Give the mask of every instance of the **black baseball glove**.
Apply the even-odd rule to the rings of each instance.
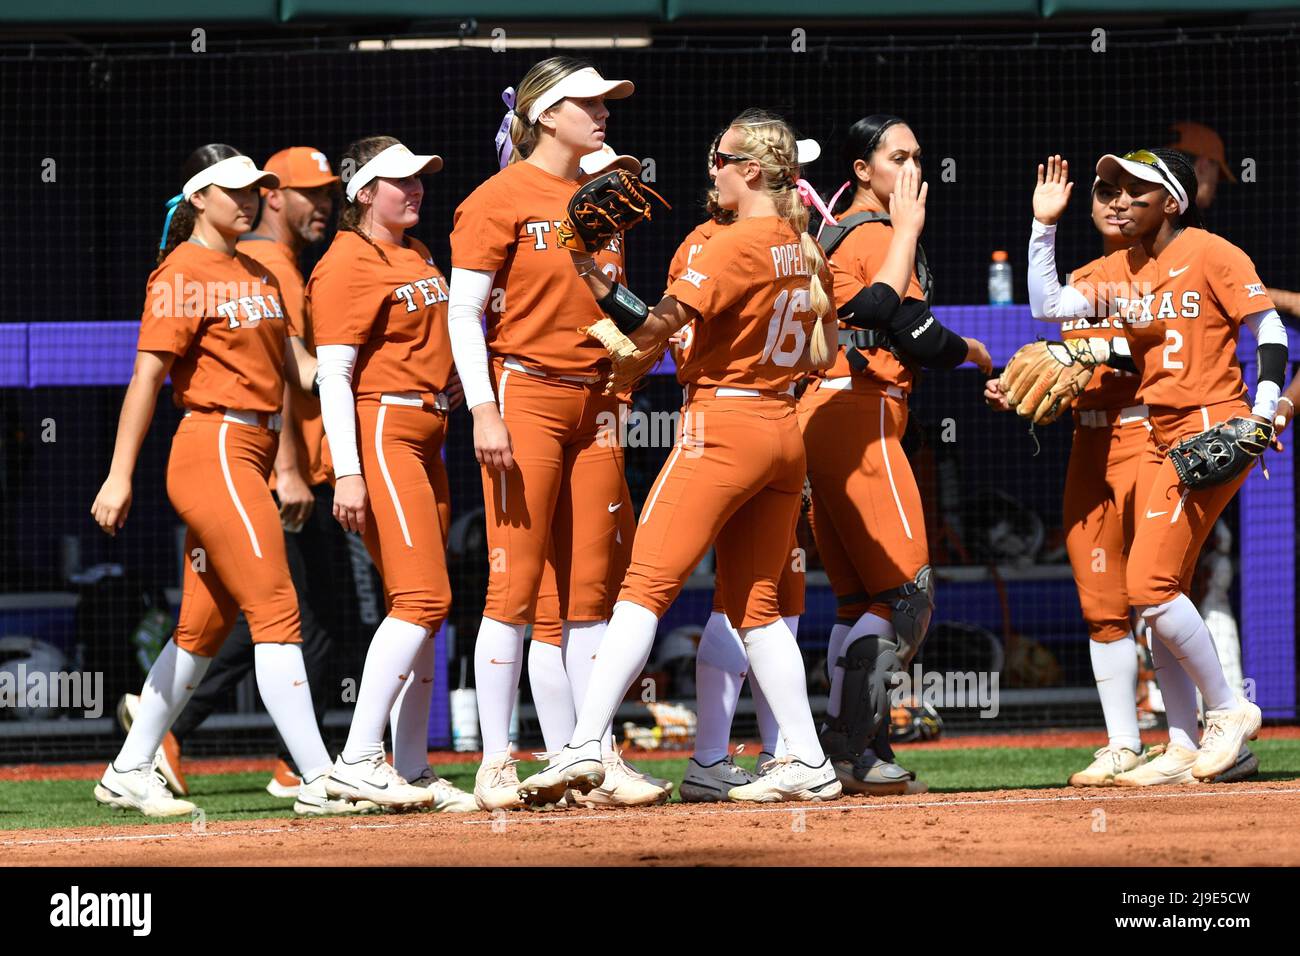
[[[1273,441],[1274,425],[1251,418],[1235,417],[1204,432],[1181,441],[1171,448],[1168,454],[1181,482],[1191,490],[1223,484],[1232,480],[1245,472]]]
[[[666,201],[627,170],[619,168],[602,174],[579,187],[569,201],[567,218],[558,225],[557,235],[561,245],[578,252],[594,253],[605,247],[612,237],[651,217],[651,206],[648,196],[652,196],[670,209]]]

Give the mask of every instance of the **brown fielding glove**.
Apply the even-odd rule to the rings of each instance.
[[[1068,342],[1052,341],[1037,341],[1021,347],[1011,358],[1000,377],[1000,381],[1008,402],[1021,417],[1029,419],[1035,424],[1047,424],[1053,422],[1069,409],[1091,379],[1097,362],[1087,339],[1073,339]]]
[[[651,206],[647,193],[671,209],[666,201],[627,170],[619,168],[601,174],[578,188],[569,201],[567,218],[557,225],[557,236],[561,246],[583,253],[594,253],[605,247],[614,236],[651,217]]]
[[[578,330],[600,341],[610,355],[612,367],[604,389],[606,395],[616,394],[630,388],[634,388],[657,363],[667,348],[667,341],[646,351],[639,351],[635,345],[617,326],[610,318],[604,317],[591,325]]]

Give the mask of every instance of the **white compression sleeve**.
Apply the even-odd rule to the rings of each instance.
[[[1031,309],[1031,313],[1035,318],[1060,319],[1088,316],[1092,307],[1083,295],[1071,286],[1062,287],[1059,281],[1055,256],[1055,225],[1045,225],[1034,218],[1031,230],[1027,279]]]
[[[351,376],[357,357],[357,348],[349,345],[319,345],[317,349],[319,389],[322,419],[329,442],[336,478],[362,474],[357,450],[355,400],[351,384]]]
[[[1256,338],[1258,346],[1280,346],[1285,350],[1288,346],[1288,339],[1286,329],[1275,308],[1247,315],[1243,321],[1250,327]],[[1264,359],[1261,355],[1256,386],[1253,413],[1273,421],[1281,391],[1281,383],[1264,378]],[[1282,368],[1285,375],[1285,361]]]
[[[482,317],[492,288],[495,272],[453,268],[450,282],[448,312],[448,323],[454,361],[464,389],[467,409],[471,410],[477,405],[496,402],[489,374],[487,350],[482,323]]]

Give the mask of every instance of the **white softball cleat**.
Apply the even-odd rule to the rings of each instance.
[[[674,788],[673,781],[646,773],[638,768],[629,761],[622,759],[620,751],[620,758],[624,767],[632,774],[640,777],[656,787],[663,790],[670,796]]]
[[[439,777],[431,767],[426,767],[422,773],[410,782],[410,786],[422,789],[428,794],[427,799],[431,810],[435,812],[460,813],[478,811],[479,807],[475,796],[462,790],[446,779]]]
[[[1069,779],[1069,785],[1075,787],[1097,787],[1114,785],[1116,776],[1133,770],[1143,763],[1143,755],[1126,748],[1117,748],[1107,745],[1094,752],[1094,760],[1084,769],[1073,774]]]
[[[111,762],[93,792],[96,800],[102,804],[122,809],[136,810],[146,816],[157,817],[187,816],[197,809],[194,803],[173,796],[162,776],[154,768],[117,771]]]
[[[341,754],[324,780],[324,788],[328,797],[353,801],[368,801],[386,807],[412,807],[429,802],[426,790],[411,786],[386,760],[383,751],[354,763],[346,762]]]
[[[682,802],[721,802],[727,800],[729,792],[735,788],[753,783],[758,777],[735,763],[733,756],[729,755],[709,765],[700,764],[693,756],[688,762],[688,767],[681,786],[680,795]]]
[[[1144,761],[1132,769],[1115,775],[1113,779],[1114,785],[1126,787],[1139,787],[1196,783],[1191,771],[1196,761],[1198,752],[1175,744],[1161,744],[1149,748]]]
[[[1256,737],[1262,725],[1262,712],[1258,706],[1238,695],[1235,706],[1219,710],[1207,711],[1205,729],[1201,739],[1199,753],[1191,774],[1198,779],[1204,780],[1215,777],[1231,769],[1237,762],[1245,741]]]
[[[567,745],[558,753],[544,755],[549,759],[546,767],[522,781],[519,787],[519,798],[528,806],[549,806],[557,804],[565,795],[566,790],[573,790],[579,795],[586,794],[602,784],[605,776],[601,740],[597,738],[574,747]]]
[[[842,797],[843,790],[831,761],[825,757],[820,765],[810,765],[788,754],[769,762],[765,774],[751,783],[730,789],[729,800],[741,802],[762,802],[828,801]]]
[[[668,802],[670,791],[654,784],[642,774],[635,772],[621,759],[621,755],[616,751],[603,755],[604,779],[601,785],[584,794],[570,791],[570,798],[576,805],[584,807],[632,807],[653,805]]]
[[[380,808],[376,803],[366,800],[356,801],[348,799],[330,797],[326,790],[326,774],[322,773],[310,782],[302,781],[299,785],[293,809],[296,814],[305,816],[349,815],[376,811]]]
[[[490,760],[484,760],[476,774],[474,796],[478,809],[487,811],[521,809],[524,805],[519,795],[520,783],[517,770],[517,760],[507,755]]]

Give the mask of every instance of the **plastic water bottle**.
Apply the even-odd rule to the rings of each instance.
[[[989,303],[993,306],[1007,306],[1013,303],[1012,271],[1007,251],[998,250],[992,253],[992,261],[989,267],[988,287],[989,291]]]

